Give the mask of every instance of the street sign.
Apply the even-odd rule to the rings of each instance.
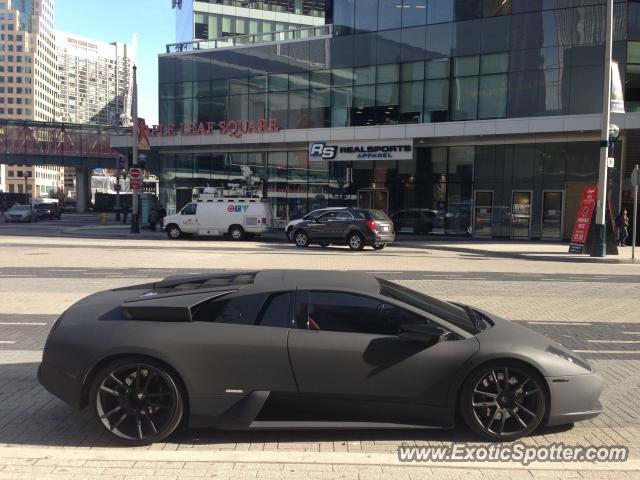
[[[142,174],[141,168],[133,167],[129,170],[130,179],[133,180],[138,180],[141,178]]]
[[[634,206],[633,219],[632,242],[632,260],[635,261],[635,250],[637,239],[637,225],[638,203],[638,189],[640,185],[640,166],[636,165],[631,175],[631,182],[634,189]]]
[[[632,172],[631,177],[631,183],[633,187],[639,187],[640,185],[640,168],[637,164],[636,166]]]

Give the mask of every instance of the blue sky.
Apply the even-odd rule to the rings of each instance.
[[[164,52],[165,44],[175,42],[175,14],[171,7],[171,0],[55,0],[55,28],[64,31],[107,42],[117,41],[131,43],[133,33],[139,33],[139,43],[137,56],[139,104],[139,115],[145,118],[149,124],[156,123],[158,118],[157,85],[157,54]]]

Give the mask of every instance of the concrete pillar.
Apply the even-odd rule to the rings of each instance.
[[[79,167],[75,169],[76,179],[76,213],[86,213],[88,205],[87,197],[90,190],[90,186],[87,181],[87,169],[83,167]]]

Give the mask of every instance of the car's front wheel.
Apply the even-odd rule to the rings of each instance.
[[[180,229],[177,225],[173,224],[170,225],[166,227],[167,236],[172,239],[177,239],[181,237],[182,233]]]
[[[90,390],[90,398],[92,409],[99,423],[109,432],[120,440],[133,445],[145,445],[162,440],[173,432],[181,422],[184,412],[184,398],[175,375],[164,366],[148,360],[121,359],[109,364],[96,375]]]
[[[308,234],[304,231],[303,230],[299,230],[294,233],[294,241],[297,247],[303,248],[309,246],[309,238]]]
[[[365,243],[363,236],[357,232],[353,232],[347,237],[347,242],[351,250],[358,251],[364,249]]]
[[[469,427],[480,436],[492,441],[512,441],[530,434],[539,426],[545,417],[547,406],[546,391],[543,378],[531,367],[514,362],[504,361],[482,367],[475,371],[466,379],[461,392],[460,407],[462,416]]]

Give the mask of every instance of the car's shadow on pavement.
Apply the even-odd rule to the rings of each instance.
[[[65,404],[46,391],[38,384],[35,374],[39,363],[16,363],[2,365],[0,380],[7,388],[0,393],[0,446],[93,447],[128,447],[104,430],[88,408],[79,411]],[[214,450],[290,449],[313,451],[380,451],[393,452],[401,445],[425,445],[457,442],[474,443],[485,443],[460,423],[454,430],[418,429],[372,429],[279,430],[226,431],[213,429],[201,429],[181,428],[163,442],[176,448],[201,448],[208,447]],[[538,429],[534,435],[547,435],[569,430],[571,426]]]

